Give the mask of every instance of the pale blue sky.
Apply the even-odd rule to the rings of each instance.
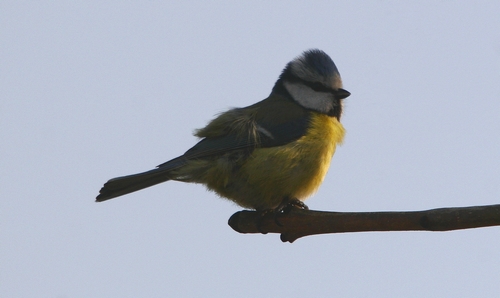
[[[500,227],[440,233],[422,232],[357,233],[307,237],[290,244],[281,243],[278,235],[239,235],[226,224],[229,217],[240,208],[197,185],[169,182],[104,203],[93,203],[99,189],[107,179],[146,170],[181,154],[196,142],[191,132],[228,107],[246,106],[266,97],[285,64],[308,48],[321,48],[333,58],[351,95],[347,100],[343,121],[348,133],[319,192],[307,202],[311,209],[341,211],[417,210],[443,207],[500,204],[500,4],[496,1],[328,1],[194,2],[172,3],[156,1],[64,1],[38,2],[4,1],[0,2],[0,176],[0,297],[259,297],[497,297],[500,292]]]

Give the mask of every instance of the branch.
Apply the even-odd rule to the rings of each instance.
[[[444,208],[421,211],[401,212],[328,212],[298,209],[294,207],[288,214],[279,214],[277,218],[278,224],[273,214],[268,214],[262,217],[255,211],[242,210],[232,215],[228,223],[234,230],[240,233],[280,233],[282,241],[291,243],[297,239],[305,236],[332,233],[379,231],[445,231],[483,227],[500,225],[500,205],[448,208]]]

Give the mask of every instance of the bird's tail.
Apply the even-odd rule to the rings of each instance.
[[[172,179],[169,173],[171,169],[161,168],[157,168],[152,170],[141,173],[125,176],[114,178],[105,183],[103,187],[101,188],[100,193],[96,198],[96,202],[99,202],[107,200],[133,192],[158,184]]]

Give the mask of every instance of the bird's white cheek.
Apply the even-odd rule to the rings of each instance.
[[[334,99],[331,93],[322,92],[318,92],[302,84],[297,84],[285,82],[284,85],[287,90],[296,102],[297,102],[304,107],[310,109],[315,110],[322,113],[327,113],[332,110],[333,106],[333,101]]]

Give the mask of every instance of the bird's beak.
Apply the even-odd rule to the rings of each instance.
[[[340,88],[336,91],[335,95],[337,99],[342,99],[346,98],[351,95],[351,93],[344,89]]]

